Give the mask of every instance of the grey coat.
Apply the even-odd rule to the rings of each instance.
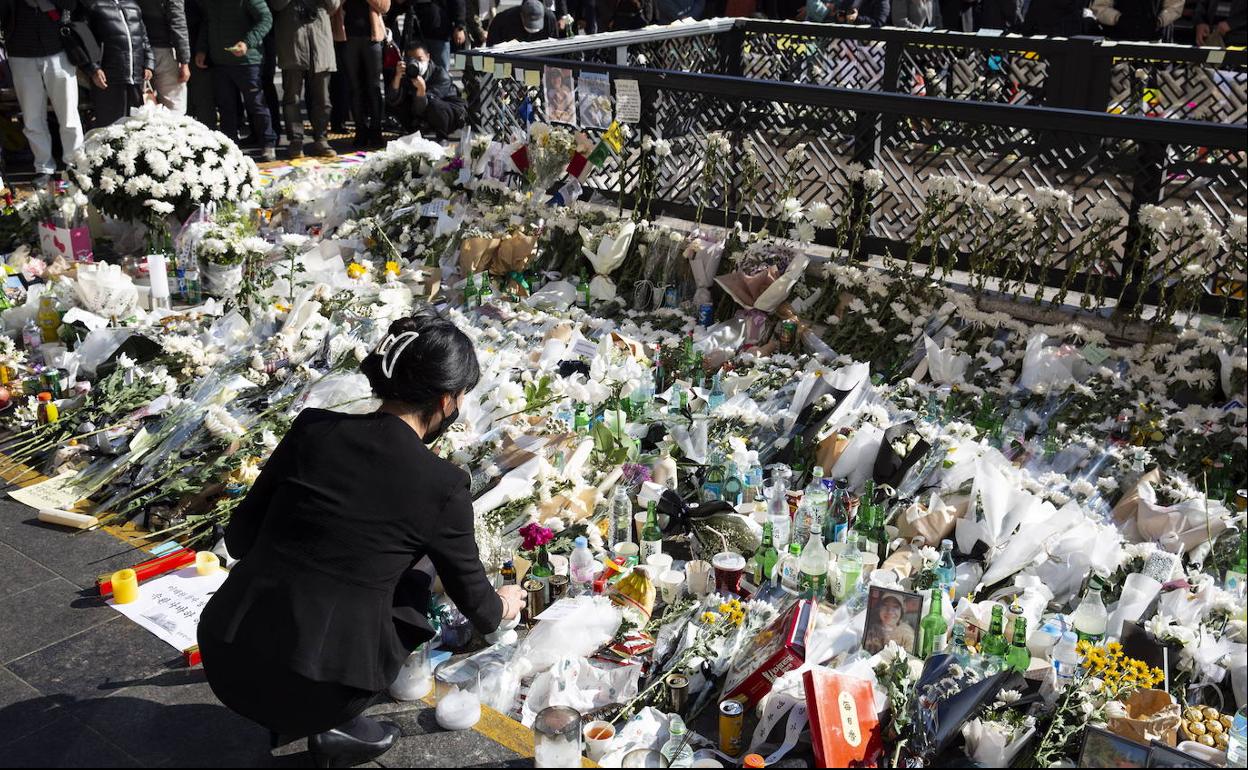
[[[302,70],[315,73],[336,72],[336,63],[330,17],[341,5],[343,0],[266,0],[274,16],[274,39],[278,66],[284,70]],[[299,9],[301,1],[316,9],[316,16],[310,21],[304,22]]]
[[[933,26],[933,0],[892,0],[891,11],[891,22],[893,26],[908,28],[921,28]],[[1035,0],[1039,2],[1046,2],[1049,0]]]

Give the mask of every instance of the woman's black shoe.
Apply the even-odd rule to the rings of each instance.
[[[400,734],[400,728],[391,722],[378,722],[384,734],[382,738],[376,741],[370,741],[359,739],[340,729],[334,729],[311,736],[308,740],[309,749],[316,766],[321,768],[338,767],[350,767],[371,761],[385,753],[394,745]]]

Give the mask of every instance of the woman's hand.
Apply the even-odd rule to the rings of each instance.
[[[100,90],[107,90],[108,87],[106,74],[102,68],[95,70],[92,76],[92,81]]]
[[[502,620],[510,620],[519,617],[523,609],[525,601],[524,597],[524,593],[520,587],[516,585],[507,585],[498,589],[497,593],[502,601],[503,605],[503,609]]]

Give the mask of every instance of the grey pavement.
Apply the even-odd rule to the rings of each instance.
[[[271,751],[267,730],[226,709],[213,695],[201,668],[186,668],[178,652],[104,604],[94,590],[95,577],[138,562],[146,558],[105,531],[78,533],[37,522],[34,510],[5,498],[0,501],[0,767],[295,767],[311,765],[304,740]],[[532,761],[475,731],[447,732],[436,727],[431,708],[386,702],[372,708],[374,713],[385,713],[402,728],[402,740],[378,762],[388,767],[530,767]]]

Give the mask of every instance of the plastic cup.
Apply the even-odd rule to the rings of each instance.
[[[688,590],[694,596],[700,599],[709,594],[712,588],[712,575],[711,566],[707,561],[695,560],[686,564],[686,575]]]
[[[739,553],[726,551],[715,554],[712,560],[715,578],[715,589],[718,593],[735,595],[740,593],[740,584],[746,564],[745,558]]]
[[[654,575],[661,575],[672,568],[673,559],[671,555],[660,553],[647,556],[646,565],[653,568]]]

